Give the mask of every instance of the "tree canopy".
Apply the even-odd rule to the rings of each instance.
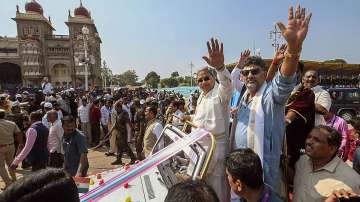
[[[160,76],[154,71],[149,72],[146,76],[145,79],[145,81],[146,85],[152,88],[157,88],[160,81]]]

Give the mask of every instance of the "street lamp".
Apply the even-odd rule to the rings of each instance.
[[[84,46],[84,51],[85,67],[85,91],[88,91],[88,62],[89,62],[87,50],[87,44],[89,37],[89,29],[85,26],[83,26],[82,29],[83,38]]]
[[[273,40],[272,41],[272,45],[274,48],[274,53],[276,53],[278,48],[279,48],[279,41],[281,37],[281,31],[279,30],[278,29],[276,25],[274,26],[274,30],[271,30],[269,34],[269,39]]]

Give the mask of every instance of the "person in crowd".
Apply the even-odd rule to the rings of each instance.
[[[45,169],[47,165],[49,156],[49,152],[47,146],[49,131],[47,127],[43,125],[41,121],[42,117],[42,113],[39,111],[35,111],[30,114],[30,120],[31,124],[30,128],[26,131],[26,140],[25,145],[21,152],[16,156],[10,167],[12,169],[16,169],[19,163],[23,161],[26,157],[32,167],[32,171],[36,171],[41,169]]]
[[[323,116],[330,110],[331,104],[331,99],[330,94],[319,85],[318,76],[318,72],[314,70],[310,70],[306,71],[302,79],[302,82],[305,87],[310,88],[314,91],[315,97],[315,108],[316,112],[315,119],[315,126],[322,125],[326,125],[326,123]]]
[[[307,136],[313,128],[315,123],[315,104],[314,102],[315,96],[312,90],[309,88],[304,87],[304,85],[300,84],[291,94],[287,102],[285,110],[286,134],[286,154],[285,158],[287,158],[289,168],[288,172],[291,172],[292,177],[295,170],[295,164],[301,156],[301,150],[305,150],[305,143]],[[303,63],[299,62],[298,67],[298,76],[300,79],[303,71]],[[292,184],[292,182],[289,183]]]
[[[48,121],[52,124],[49,130],[49,134],[47,146],[50,153],[49,162],[49,166],[51,167],[58,168],[62,168],[63,166],[63,156],[61,146],[61,142],[63,135],[64,131],[60,120],[58,120],[58,114],[56,110],[52,110],[48,112],[47,113],[47,117]]]
[[[195,181],[189,180],[176,184],[170,188],[164,202],[216,202],[220,202],[220,201],[213,188],[205,183],[205,182],[198,180]]]
[[[100,122],[101,116],[100,107],[100,101],[99,99],[95,99],[93,102],[93,103],[90,108],[89,115],[91,127],[91,131],[93,146],[98,145],[100,141],[100,137],[101,133],[100,128]]]
[[[213,187],[220,200],[223,201],[227,199],[229,193],[226,192],[227,184],[226,179],[224,174],[225,170],[224,162],[228,146],[228,136],[229,114],[228,107],[232,91],[232,86],[231,77],[229,72],[225,67],[224,62],[223,43],[219,44],[218,40],[213,38],[207,42],[208,52],[208,56],[204,56],[203,59],[211,66],[216,69],[214,70],[207,67],[200,69],[197,73],[197,83],[202,91],[198,99],[195,114],[192,116],[183,116],[183,120],[187,120],[193,122],[197,127],[202,128],[214,134],[217,143],[216,148],[208,169],[206,181],[209,185]],[[202,140],[205,145],[210,145],[210,139]]]
[[[68,175],[61,169],[48,168],[37,172],[33,174],[20,179],[9,186],[7,190],[0,194],[0,202],[41,202],[80,202],[79,196],[76,185],[72,177]]]
[[[68,115],[63,117],[62,121],[62,125],[64,132],[62,140],[62,145],[64,153],[64,169],[69,175],[74,176],[79,175],[77,176],[83,177],[87,176],[87,172],[89,167],[88,158],[87,156],[88,152],[86,138],[80,131],[76,129],[76,123],[75,119],[72,115]]]
[[[360,146],[360,141],[359,137],[360,131],[360,118],[354,117],[350,122],[348,134],[349,144],[350,145],[349,148],[348,159],[349,161],[353,161],[353,159],[354,153],[357,147]]]
[[[283,201],[277,193],[268,185],[264,183],[263,176],[263,170],[259,156],[255,152],[248,148],[243,149],[239,149],[235,150],[228,155],[225,162],[226,168],[226,173],[228,178],[228,182],[230,186],[232,191],[240,197],[241,197],[240,201],[253,202],[262,201],[279,202]]]
[[[15,154],[15,148],[14,143],[17,139],[18,141],[18,146],[20,149],[23,147],[22,138],[22,134],[19,128],[14,122],[6,120],[5,119],[6,112],[2,109],[0,109],[0,129],[1,133],[0,138],[0,175],[2,179],[5,184],[5,188],[1,188],[4,189],[10,185],[13,181],[16,181],[16,176],[14,170],[10,169],[7,170],[5,167],[5,162],[9,168],[13,160],[13,158]],[[10,180],[9,173],[11,177],[11,179]]]
[[[101,120],[100,120],[103,131],[105,135],[109,132],[109,128],[110,116],[112,108],[112,104],[113,104],[111,99],[106,99],[105,102],[106,103],[102,106],[100,110],[101,114]]]
[[[81,130],[84,134],[87,139],[87,143],[90,147],[92,144],[91,125],[90,120],[90,108],[91,104],[88,104],[88,101],[86,97],[82,97],[81,100],[82,104],[78,109],[78,115],[79,123],[81,126]]]
[[[144,137],[146,126],[146,122],[144,106],[142,104],[141,106],[140,100],[135,100],[134,103],[135,109],[136,111],[134,117],[134,129],[136,136],[135,146],[136,148],[137,158],[138,160],[142,160],[144,159],[143,150],[143,145]]]
[[[102,129],[103,129],[104,135],[105,137],[109,132],[109,130],[110,116],[112,108],[112,100],[108,99],[104,99],[105,103],[100,109],[101,117],[100,121]],[[104,154],[108,154],[113,155],[115,151],[113,152],[109,151]]]
[[[360,118],[356,118],[358,117],[351,119],[351,123],[348,138],[349,136],[349,142],[350,146],[349,149],[348,158],[353,164],[353,168],[356,172],[360,174],[360,141],[359,137],[360,131]]]
[[[114,126],[114,127],[112,135],[116,137],[117,153],[116,160],[110,164],[115,165],[121,165],[123,164],[122,159],[123,152],[126,152],[130,158],[131,159],[130,164],[134,164],[136,160],[136,158],[131,149],[128,142],[128,138],[130,135],[131,131],[129,115],[127,111],[123,110],[123,101],[124,100],[120,99],[115,103],[114,107],[115,111],[112,115],[112,119]]]
[[[349,145],[348,134],[348,125],[346,121],[342,118],[334,114],[333,112],[329,111],[324,115],[325,122],[326,120],[326,125],[335,129],[342,135],[342,139],[340,148],[339,149],[339,156],[345,163],[347,160],[349,151],[350,143]]]
[[[173,100],[168,107],[167,111],[166,109],[165,118],[165,124],[172,124],[173,122],[173,116],[178,109],[178,102],[174,100]]]
[[[21,132],[21,138],[22,142],[25,142],[25,138],[26,126],[25,126],[28,119],[29,118],[27,113],[21,109],[20,104],[20,103],[16,101],[12,103],[12,105],[11,112],[8,114],[6,118],[7,120],[15,122]],[[15,145],[15,155],[17,152],[18,147],[19,149],[19,143],[16,138],[14,143]]]
[[[0,94],[0,109],[3,109],[6,113],[10,113],[11,111],[11,103],[9,99],[8,100],[8,95],[4,93]]]
[[[268,84],[266,81],[266,67],[265,63],[260,57],[252,56],[247,59],[241,72],[247,90],[242,98],[238,111],[235,131],[230,138],[230,145],[231,149],[246,148],[250,148],[258,154],[263,164],[265,182],[276,190],[280,180],[279,173],[280,158],[283,142],[283,137],[285,129],[285,104],[296,83],[296,76],[297,66],[301,52],[303,41],[305,40],[309,24],[312,15],[305,16],[305,8],[301,8],[299,4],[294,15],[292,6],[289,10],[288,26],[287,27],[281,23],[277,23],[287,44],[284,61],[273,79]]]
[[[51,123],[48,121],[47,116],[47,112],[51,111],[53,108],[53,107],[52,103],[48,102],[45,102],[43,106],[44,110],[42,113],[44,114],[42,118],[42,124],[48,128],[49,130],[51,126]]]
[[[64,114],[61,108],[60,109],[60,105],[58,101],[54,101],[53,104],[53,108],[58,114],[58,120],[61,120]]]
[[[145,115],[147,122],[143,140],[143,146],[144,156],[147,157],[150,155],[157,141],[160,137],[163,127],[160,122],[156,119],[157,109],[157,107],[151,105],[147,107],[145,111]]]
[[[302,202],[309,202],[324,201],[333,191],[341,189],[351,189],[357,193],[360,193],[360,176],[337,156],[341,143],[341,135],[334,129],[328,126],[319,125],[321,126],[315,126],[306,139],[305,155],[301,156],[299,160],[296,164],[296,168],[294,182],[294,192],[293,201]]]
[[[49,81],[48,77],[44,77],[43,79],[43,83],[41,85],[42,89],[42,93],[45,95],[52,94],[53,92],[53,87],[51,83]]]

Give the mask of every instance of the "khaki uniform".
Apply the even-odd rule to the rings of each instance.
[[[15,171],[10,169],[6,170],[5,165],[5,161],[8,166],[9,167],[12,163],[15,152],[14,139],[14,134],[19,133],[20,133],[20,129],[18,127],[14,122],[1,119],[0,122],[0,129],[1,133],[0,138],[0,174],[7,187],[11,183],[11,179],[9,178],[8,171],[11,176],[12,180],[14,181],[16,180]]]

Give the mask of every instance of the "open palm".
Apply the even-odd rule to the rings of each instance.
[[[288,18],[288,23],[287,28],[283,23],[279,22],[277,24],[282,33],[283,38],[284,37],[288,44],[288,48],[291,50],[300,51],[302,44],[306,37],[308,31],[309,23],[311,19],[312,14],[310,13],[307,17],[305,14],[305,8],[301,8],[299,4],[296,9],[295,16],[294,15],[292,5],[289,9]]]
[[[211,40],[207,42],[208,54],[208,56],[204,56],[202,57],[208,64],[218,70],[219,70],[224,67],[224,58],[223,47],[223,43],[219,43],[218,39],[215,39],[215,41],[212,37]]]

